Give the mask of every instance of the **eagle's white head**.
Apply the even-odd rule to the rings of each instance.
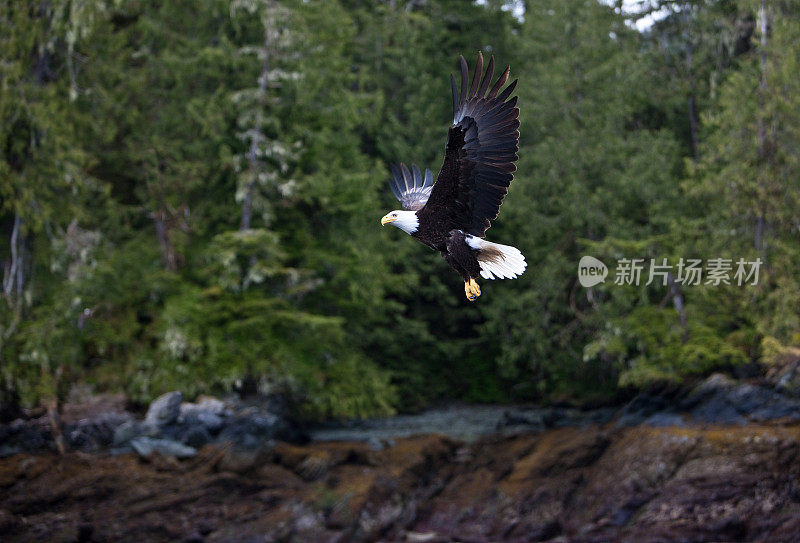
[[[416,232],[419,225],[419,220],[415,211],[395,210],[384,216],[381,220],[381,224],[384,225],[390,223],[409,234]]]

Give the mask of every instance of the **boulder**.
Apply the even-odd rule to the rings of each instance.
[[[668,405],[668,400],[662,396],[651,394],[647,392],[643,392],[638,395],[621,409],[615,424],[616,427],[632,427],[643,423],[655,414],[665,409]]]
[[[144,424],[155,427],[161,427],[176,421],[180,413],[180,407],[182,400],[182,395],[180,391],[172,391],[156,398],[149,406],[145,419]]]
[[[203,428],[211,434],[216,434],[224,427],[224,419],[211,411],[207,411],[202,409],[193,409],[182,413],[178,420],[183,424],[191,426],[199,426]]]
[[[131,421],[131,414],[112,412],[110,413],[102,413],[91,418],[82,419],[76,422],[65,424],[63,433],[70,448],[87,451],[100,449],[114,444],[117,428]]]
[[[794,397],[800,397],[800,367],[796,366],[790,370],[783,373],[777,381],[776,388],[783,393],[788,394]]]
[[[760,422],[777,419],[785,419],[795,421],[800,419],[800,401],[786,396],[766,386],[748,383],[739,383],[723,374],[714,374],[692,390],[679,404],[680,409],[687,411],[694,422],[725,424],[742,424],[749,421]]]
[[[285,430],[286,422],[277,416],[269,413],[259,412],[244,413],[229,420],[218,436],[219,441],[229,441],[237,445],[247,448],[259,447],[263,442],[280,437]]]
[[[53,448],[52,433],[50,429],[50,422],[48,417],[27,420],[16,419],[8,424],[0,426],[0,457],[10,456],[22,451],[41,451]]]
[[[198,424],[203,426],[208,431],[213,434],[218,433],[222,428],[224,424],[224,418],[231,415],[231,411],[226,408],[225,402],[216,398],[208,396],[200,396],[195,403],[185,402],[180,405],[178,421],[182,423],[188,423],[194,425]]]
[[[779,391],[785,394],[795,397],[800,397],[800,349],[782,346],[778,348],[778,353],[768,357],[769,363],[766,369],[766,379],[770,383]]]
[[[219,416],[225,415],[227,411],[225,402],[212,396],[203,396],[198,397],[198,398],[195,404],[183,404],[186,405],[193,405],[200,410],[207,411]]]
[[[194,448],[199,448],[211,442],[213,438],[206,428],[202,426],[192,426],[185,431],[181,436],[180,442]]]
[[[800,416],[800,404],[798,400],[789,398],[769,388],[746,383],[738,386],[732,390],[729,396],[734,405],[752,421],[758,422],[776,419],[788,419],[796,422]]]
[[[160,433],[160,429],[154,426],[151,426],[135,420],[128,420],[115,428],[111,445],[115,447],[120,447],[129,444],[134,438],[142,436],[147,437],[158,437]]]
[[[157,439],[146,437],[138,437],[131,440],[130,444],[137,453],[143,457],[149,457],[154,453],[158,453],[165,456],[171,456],[180,459],[188,458],[193,456],[197,453],[196,449],[173,440],[167,439]]]
[[[115,429],[112,442],[115,447],[123,446],[142,434],[142,424],[134,420],[130,420],[123,423]]]
[[[668,412],[663,412],[659,413],[656,413],[647,418],[643,423],[648,426],[656,428],[663,427],[686,427],[686,423],[684,419],[680,414]]]

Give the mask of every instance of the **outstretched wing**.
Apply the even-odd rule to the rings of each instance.
[[[499,208],[507,192],[516,167],[519,133],[519,110],[516,106],[517,97],[509,98],[516,85],[517,79],[500,92],[511,74],[509,66],[488,91],[494,71],[494,58],[492,57],[482,78],[483,58],[479,51],[473,78],[468,88],[468,65],[461,56],[461,93],[457,91],[455,78],[451,75],[454,113],[453,125],[449,131],[443,165],[426,205],[418,214],[444,218],[446,229],[460,229],[475,236],[482,237],[498,214]]]
[[[399,166],[394,164],[390,166],[392,174],[389,184],[395,197],[400,201],[404,210],[416,211],[424,207],[430,195],[433,184],[433,179],[431,171],[426,168],[424,176],[416,165],[413,164],[410,172],[406,165],[401,163]]]

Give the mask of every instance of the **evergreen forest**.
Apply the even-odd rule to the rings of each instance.
[[[0,22],[0,409],[7,417],[24,408],[62,403],[77,384],[99,392],[122,392],[141,406],[168,390],[180,390],[186,396],[258,391],[282,394],[307,419],[377,416],[412,411],[443,401],[602,404],[653,387],[676,387],[716,372],[752,377],[800,352],[800,4],[793,0],[514,0],[1,0]],[[381,228],[380,217],[399,206],[388,187],[391,163],[414,163],[438,173],[452,116],[449,74],[457,74],[459,54],[473,67],[478,51],[512,70],[521,120],[518,171],[488,239],[520,248],[529,263],[525,275],[515,281],[481,281],[483,295],[474,303],[465,300],[462,281],[437,254],[395,228]],[[605,281],[586,288],[579,280],[579,260],[588,254],[609,267]]]

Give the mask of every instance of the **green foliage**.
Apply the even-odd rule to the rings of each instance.
[[[752,260],[759,257],[764,263],[757,287],[731,292],[718,291],[703,294],[703,319],[713,319],[721,304],[730,306],[733,318],[749,323],[756,335],[783,343],[789,348],[797,344],[798,323],[797,310],[799,284],[797,279],[798,207],[800,168],[796,152],[800,143],[797,130],[800,101],[800,63],[796,44],[800,33],[800,14],[794,6],[778,3],[761,12],[760,4],[744,2],[740,7],[746,14],[749,10],[755,23],[751,50],[740,57],[738,69],[730,74],[720,86],[716,103],[704,115],[706,137],[702,159],[689,170],[686,191],[697,204],[702,215],[698,223],[709,238],[704,243],[710,252],[736,254]],[[758,355],[758,347],[751,347],[753,354]]]
[[[721,336],[719,331],[702,324],[696,324],[696,320],[690,317],[688,331],[680,327],[675,309],[662,309],[652,306],[641,306],[623,318],[615,320],[598,333],[595,340],[587,344],[584,349],[584,357],[589,360],[602,355],[619,369],[619,386],[645,387],[652,384],[668,382],[679,383],[686,378],[706,374],[721,367],[731,367],[748,361],[742,349],[728,342]]]
[[[680,381],[747,362],[780,363],[800,346],[798,221],[800,165],[800,12],[791,2],[762,2],[663,0],[669,15],[641,34],[608,2],[524,2],[524,19],[516,19],[503,0],[402,2],[231,0],[151,2],[119,0],[107,2],[0,3],[0,259],[3,271],[0,335],[0,404],[63,398],[72,382],[86,381],[101,389],[123,390],[141,402],[174,387],[191,394],[229,390],[245,378],[290,393],[304,417],[365,416],[421,407],[444,398],[484,401],[604,399],[623,388]],[[413,162],[437,171],[451,114],[448,78],[460,53],[472,64],[478,49],[513,67],[521,111],[520,161],[508,199],[488,238],[521,248],[530,266],[516,282],[484,282],[481,300],[467,304],[459,280],[433,252],[394,229],[380,229],[378,219],[396,205],[385,185],[389,161]],[[602,284],[586,290],[577,283],[576,262],[587,253],[610,263],[619,258],[760,258],[764,261],[758,286],[736,287]]]

